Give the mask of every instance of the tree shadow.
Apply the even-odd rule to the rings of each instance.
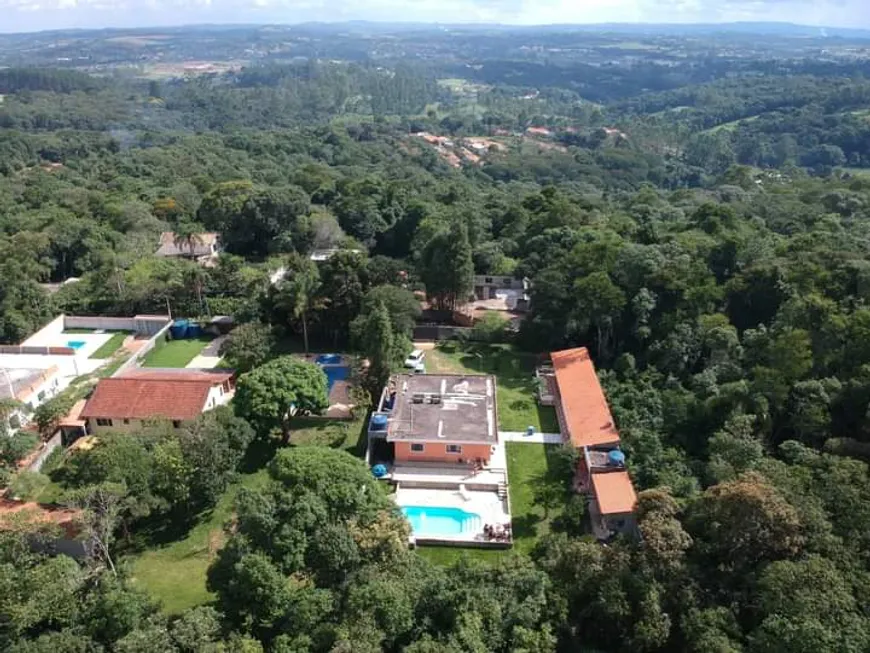
[[[528,513],[521,515],[512,517],[511,522],[511,526],[514,539],[533,539],[537,537],[539,524],[543,521],[543,517],[533,513]]]

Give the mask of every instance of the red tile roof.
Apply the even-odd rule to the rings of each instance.
[[[637,501],[637,497],[630,478],[626,471],[610,472],[595,473],[591,475],[592,488],[602,515],[623,514],[634,512]]]
[[[597,376],[594,365],[585,347],[550,353],[558,386],[561,406],[571,443],[576,447],[601,445],[618,443],[620,439],[604,393]]]
[[[235,371],[218,369],[210,370],[165,370],[157,368],[132,368],[113,378],[133,379],[131,378],[155,381],[180,381],[207,382],[212,385],[218,385],[233,378]]]
[[[81,413],[81,418],[136,419],[163,418],[175,420],[192,420],[202,413],[211,387],[218,384],[212,379],[183,380],[128,377],[105,378],[99,382]]]

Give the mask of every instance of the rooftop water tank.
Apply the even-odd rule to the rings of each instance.
[[[387,429],[388,420],[388,416],[381,414],[376,414],[372,416],[370,424],[373,431],[381,431]]]
[[[377,464],[372,467],[372,472],[375,478],[380,478],[384,477],[387,473],[387,469],[385,465],[381,464]]]
[[[622,451],[617,449],[609,451],[607,455],[608,464],[612,466],[617,466],[622,467],[625,463],[625,455]]]

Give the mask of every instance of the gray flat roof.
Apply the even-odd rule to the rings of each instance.
[[[446,375],[417,374],[413,375],[397,375],[391,378],[389,391],[395,391],[395,401],[390,415],[388,429],[388,441],[438,441],[464,443],[489,443],[494,445],[497,441],[496,390],[495,377],[487,375]]]

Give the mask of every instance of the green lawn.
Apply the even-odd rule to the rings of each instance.
[[[268,479],[267,464],[274,454],[277,442],[260,446],[256,443],[247,456],[246,466],[251,472],[241,476],[238,481],[225,492],[214,509],[182,537],[158,546],[152,546],[126,559],[134,581],[150,595],[161,602],[166,613],[177,614],[186,609],[209,602],[214,597],[206,590],[206,572],[224,541],[224,525],[232,515],[234,500],[240,487],[254,488],[264,485]],[[297,446],[328,446],[345,449],[360,456],[364,455],[363,418],[346,422],[300,418],[294,422],[291,444]]]
[[[123,331],[113,333],[109,340],[108,340],[97,350],[90,356],[90,359],[106,359],[112,357],[115,353],[122,345],[125,339],[129,334]]]
[[[172,340],[160,343],[150,352],[146,356],[143,362],[143,367],[185,368],[212,340],[212,336],[193,339]]]
[[[483,373],[496,375],[497,381],[497,392],[499,429],[510,431],[523,431],[529,426],[533,426],[540,432],[555,433],[559,431],[555,408],[538,405],[536,397],[537,383],[534,375],[536,356],[519,351],[509,345],[493,345],[442,343],[437,349],[426,352],[426,365],[428,373]]]
[[[235,497],[240,487],[254,488],[263,485],[268,478],[266,469],[241,476],[238,482],[229,488],[211,513],[190,530],[184,538],[157,548],[153,548],[125,559],[130,571],[133,582],[162,603],[164,610],[170,614],[177,614],[187,609],[209,602],[214,596],[206,590],[206,571],[224,541],[224,525],[232,514]]]
[[[344,449],[360,458],[364,457],[366,444],[364,415],[357,419],[345,421],[302,417],[293,420],[291,424],[291,444],[299,446],[323,446]]]
[[[552,508],[549,512],[535,500],[535,488],[544,483],[550,470],[550,457],[559,449],[559,445],[550,445],[510,442],[506,444],[513,533],[515,538],[513,550],[527,553],[532,549],[538,539],[550,532],[550,523],[562,510]],[[485,561],[493,561],[507,554],[512,550],[494,550],[464,549],[449,547],[421,547],[418,551],[422,556],[434,563],[448,565],[453,563],[465,556]]]

